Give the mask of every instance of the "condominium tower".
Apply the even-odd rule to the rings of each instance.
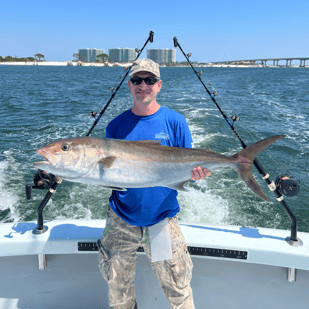
[[[96,57],[100,54],[104,53],[104,49],[95,49],[97,48],[92,49],[86,48],[88,49],[81,49],[77,50],[79,51],[80,59],[78,60],[81,60],[89,62],[95,62],[96,60],[100,60]]]
[[[111,62],[129,62],[134,61],[136,57],[136,53],[134,49],[130,48],[113,48],[115,49],[110,49],[108,50],[109,56]]]
[[[176,62],[176,49],[148,49],[147,52],[147,58],[148,58],[159,64],[163,64],[174,63]]]

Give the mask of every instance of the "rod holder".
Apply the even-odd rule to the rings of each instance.
[[[45,233],[48,229],[48,227],[43,225],[43,211],[49,200],[54,193],[55,193],[58,186],[62,181],[62,178],[60,178],[56,177],[54,182],[53,184],[46,195],[45,196],[43,200],[39,206],[37,212],[37,227],[34,229],[33,229],[32,233],[36,235]]]
[[[31,198],[31,192],[32,186],[29,184],[27,184],[26,187],[26,196],[29,201]]]
[[[286,242],[290,245],[294,247],[302,247],[303,245],[303,243],[301,239],[297,238],[297,240],[292,240],[291,237],[287,237],[286,240]]]

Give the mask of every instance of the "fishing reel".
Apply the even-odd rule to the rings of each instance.
[[[295,179],[294,177],[288,174],[283,174],[279,176],[278,176],[275,182],[277,189],[281,194],[286,196],[288,197],[292,197],[296,195],[299,192],[300,188],[300,181]]]
[[[50,189],[56,180],[56,176],[50,173],[46,172],[42,170],[39,170],[33,175],[34,179],[34,186],[32,186],[29,184],[26,185],[26,196],[29,201],[31,198],[31,189],[37,189],[46,190]]]
[[[240,119],[240,118],[236,116],[232,116],[231,118],[233,121],[232,125],[233,125],[235,121],[239,121]]]

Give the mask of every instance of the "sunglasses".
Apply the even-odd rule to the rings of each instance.
[[[144,81],[146,85],[153,85],[159,81],[160,80],[154,77],[148,77],[144,78],[138,77],[133,77],[129,80],[135,85],[139,85]]]

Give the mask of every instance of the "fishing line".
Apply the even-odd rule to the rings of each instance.
[[[115,86],[121,79],[122,77],[123,79],[124,74],[123,74],[116,78],[116,79],[112,84],[112,85],[109,89],[113,94],[115,87]],[[142,44],[141,44],[139,48],[135,48],[135,52],[138,53],[139,53],[135,59],[136,60],[137,60],[146,45],[146,42],[143,47]],[[151,31],[149,35],[149,41],[152,42],[153,42],[153,37],[154,33]],[[97,114],[97,112],[93,111],[88,114],[88,115],[94,117],[94,119]],[[126,71],[128,70],[128,67],[121,67]],[[103,100],[102,98],[99,102],[100,105]],[[131,67],[131,66],[129,67],[130,69]],[[116,88],[117,90],[117,87]]]
[[[297,222],[296,218],[293,213],[288,206],[284,199],[282,195],[282,191],[279,191],[280,185],[279,180],[277,184],[270,180],[269,174],[265,172],[264,168],[255,157],[253,164],[257,169],[267,184],[269,188],[274,194],[277,200],[286,212],[290,218],[291,222],[291,236],[287,240],[290,245],[302,245],[302,243],[297,237]],[[215,99],[215,96],[219,93],[211,93],[202,80],[201,76],[203,72],[197,73],[190,60],[191,54],[185,54],[182,48],[178,42],[177,37],[173,37],[174,47],[178,47],[185,57],[187,61],[200,81],[206,91],[212,100],[219,110],[221,114],[235,134],[239,140],[243,148],[247,147],[245,143],[239,135],[236,130],[234,126],[234,122],[239,120],[239,118],[235,116],[232,116],[233,123],[230,121]],[[299,190],[299,183],[297,189],[297,183],[293,182],[293,179],[286,179],[291,182],[296,186],[296,191]],[[283,182],[286,180],[282,176],[281,181]]]
[[[39,206],[37,212],[37,227],[33,229],[33,234],[41,234],[47,231],[48,227],[43,225],[43,210],[49,200],[56,191],[57,187],[61,183],[63,179],[59,177],[55,177],[55,180],[48,187],[49,190],[45,196],[43,200]],[[126,73],[117,87],[116,90],[110,89],[112,91],[112,95],[104,107],[101,111],[99,115],[95,120],[92,126],[89,131],[86,135],[86,137],[90,135],[94,128],[97,124],[113,99],[120,88],[125,79],[129,73],[133,64],[126,69]],[[136,49],[137,55],[134,61],[136,61],[139,57],[148,43],[152,43],[153,41],[154,32],[150,31],[148,38],[141,49],[142,50]],[[33,187],[27,183],[26,188],[26,193],[27,199],[31,199],[31,189],[33,188],[37,189],[37,187]],[[96,115],[95,112],[90,113],[89,115],[94,117],[94,119]],[[41,188],[39,184],[37,182],[38,187]],[[41,172],[39,171],[35,175]]]
[[[279,159],[275,159],[271,152],[267,147],[264,151],[274,163],[274,164],[277,168],[277,170],[285,170],[285,173],[290,174],[286,166],[282,162],[278,162],[280,161]],[[262,139],[261,137],[257,135],[257,132],[253,132],[253,130],[249,129],[248,129],[239,122],[238,125],[251,137],[254,142],[257,142]],[[225,106],[229,105],[223,98],[219,93],[212,85],[208,80],[207,83],[212,89],[216,95],[218,97],[222,100],[225,105]],[[232,110],[232,114],[236,114],[233,112]],[[230,108],[229,108],[230,110],[232,109]]]
[[[277,170],[283,170],[288,173],[289,173],[287,167],[281,161],[280,163],[280,159],[274,158],[271,151],[267,148],[264,151],[273,162],[274,164],[277,168]],[[256,142],[262,139],[257,134],[257,132],[253,132],[251,129],[247,129],[246,127],[239,123],[239,126],[243,128],[249,136],[251,136],[252,140]]]
[[[123,74],[119,76],[118,76],[112,84],[112,85],[108,90],[112,92],[113,92],[116,86],[114,85],[118,85],[118,83],[124,75]],[[95,119],[97,115],[97,112],[96,111],[92,111],[87,115],[94,118]],[[106,98],[102,98],[98,100],[97,100],[95,104],[95,106],[100,105],[101,105],[103,101]],[[126,69],[124,66],[123,68],[126,70]],[[105,89],[104,91],[106,91]]]

